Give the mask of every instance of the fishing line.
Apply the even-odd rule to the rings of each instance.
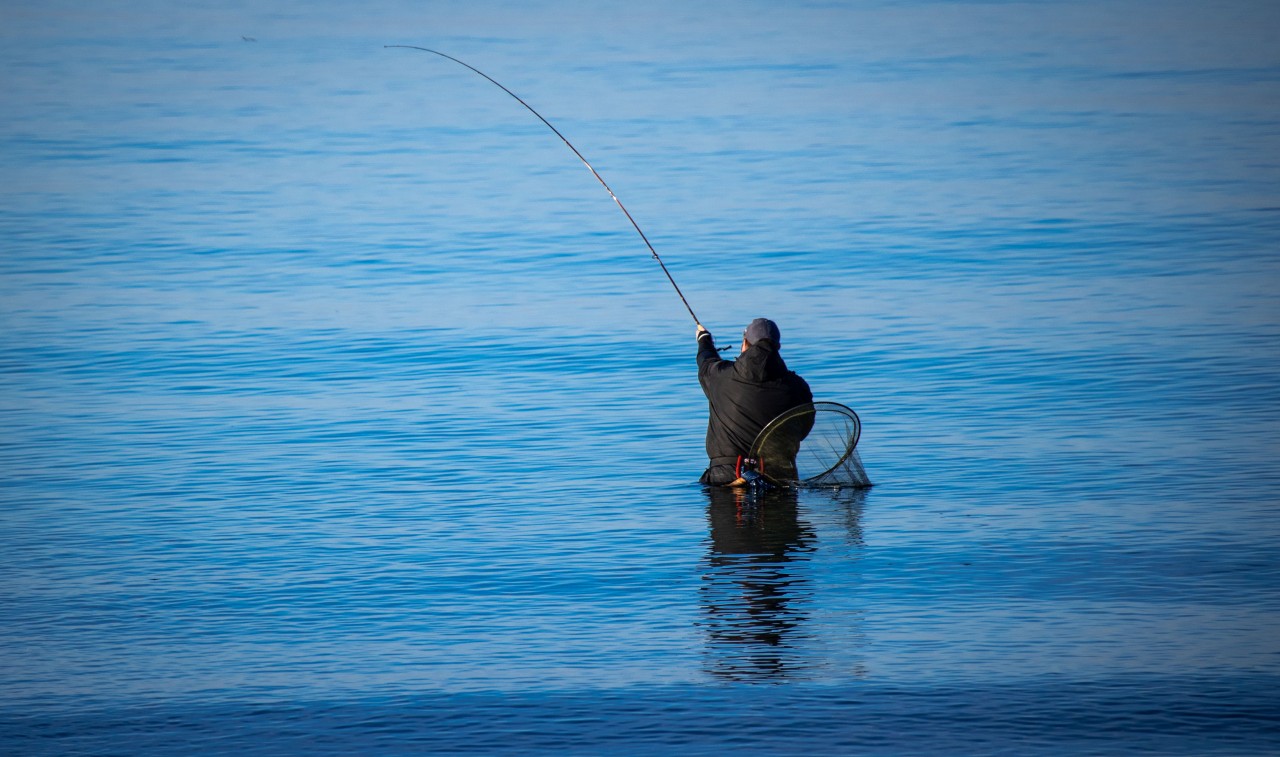
[[[633,226],[660,266],[696,324],[701,325],[696,315],[657,252],[637,223],[602,177],[586,159],[559,130],[525,101],[499,82],[478,69],[448,54],[423,47],[408,45],[386,45],[385,48],[400,48],[417,50],[437,55],[455,62],[481,76],[504,91],[531,112],[558,136],[590,171],[605,189]]]

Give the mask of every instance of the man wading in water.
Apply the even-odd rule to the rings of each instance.
[[[704,485],[725,485],[739,479],[741,460],[747,456],[759,431],[773,419],[788,410],[813,401],[810,388],[804,379],[788,369],[780,354],[780,333],[776,324],[769,319],[757,318],[744,331],[740,355],[733,361],[720,359],[712,335],[699,323],[697,327],[699,381],[709,403],[709,421],[705,444],[710,463],[700,480]]]

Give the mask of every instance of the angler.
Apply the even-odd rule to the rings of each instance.
[[[782,483],[821,486],[871,486],[855,449],[861,430],[860,420],[850,408],[831,402],[815,403],[807,382],[788,368],[778,352],[781,342],[779,328],[769,319],[757,318],[745,329],[740,355],[733,361],[720,359],[710,332],[704,328],[652,244],[602,177],[558,129],[511,90],[478,69],[454,57],[432,49],[408,45],[386,45],[428,52],[458,63],[500,88],[541,120],[571,150],[601,184],[638,233],[659,265],[697,326],[699,379],[711,407],[706,446],[710,464],[701,479],[704,484],[733,486]]]
[[[744,330],[740,353],[735,360],[720,359],[712,334],[699,323],[696,334],[698,346],[697,358],[699,381],[708,400],[709,414],[706,443],[709,464],[701,479],[702,484],[729,485],[743,477],[757,461],[750,456],[754,442],[767,424],[787,411],[812,402],[813,396],[807,381],[788,368],[780,354],[781,342],[780,332],[773,320],[757,318]],[[788,461],[793,472],[795,461]]]

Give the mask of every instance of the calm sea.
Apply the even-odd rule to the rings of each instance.
[[[0,7],[0,750],[7,754],[1278,754],[1280,750],[1280,99],[1280,6],[1269,2],[556,2],[18,2]],[[481,68],[535,106],[591,160],[649,236],[702,322],[728,345],[753,316],[780,322],[786,358],[819,395],[858,410],[872,490],[808,491],[750,502],[699,487],[706,408],[696,382],[694,322],[623,214],[553,133],[502,91],[456,63],[395,44],[433,46]]]

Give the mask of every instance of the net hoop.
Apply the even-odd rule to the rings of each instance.
[[[752,445],[750,457],[762,461],[766,475],[805,484],[820,482],[843,466],[853,456],[861,434],[861,420],[851,408],[836,402],[815,402],[795,407],[774,418],[760,431]],[[822,425],[821,439],[810,438],[810,434],[820,421]],[[803,450],[804,465],[812,470],[799,469],[795,456]]]

